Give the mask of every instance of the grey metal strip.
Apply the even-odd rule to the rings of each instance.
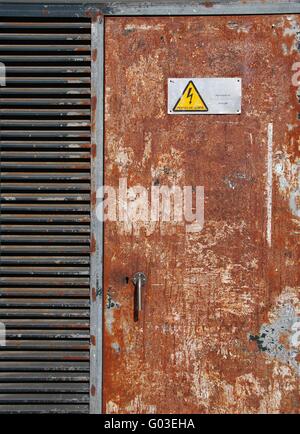
[[[25,18],[32,17],[42,17],[49,18],[53,17],[57,18],[66,17],[74,17],[74,18],[86,16],[86,7],[82,5],[74,4],[56,4],[34,3],[10,3],[0,2],[0,17],[21,17]]]
[[[92,34],[92,83],[91,87],[92,103],[92,133],[91,190],[91,269],[91,310],[90,314],[91,332],[91,343],[90,358],[91,370],[90,385],[91,389],[90,394],[90,413],[95,414],[101,413],[102,403],[102,340],[103,294],[102,286],[103,276],[103,224],[97,219],[96,210],[97,203],[96,196],[98,188],[103,185],[103,179],[104,175],[103,166],[103,111],[104,106],[103,102],[104,64],[104,24],[103,17],[99,15],[93,19],[91,32]]]
[[[154,1],[150,2],[142,2],[132,1],[124,3],[120,2],[116,2],[112,4],[107,4],[105,13],[106,15],[151,16],[166,16],[199,15],[248,15],[271,14],[279,14],[300,13],[300,2],[287,2],[287,1],[275,3],[270,1],[262,2],[245,2],[237,0],[238,1],[210,1],[196,2],[164,1],[158,3]],[[104,6],[99,5],[101,9]]]
[[[239,0],[219,1],[221,0],[184,1],[174,0],[154,1],[140,1],[136,0],[128,1],[91,1],[89,4],[81,5],[71,0],[64,0],[60,4],[54,3],[50,4],[36,3],[12,3],[0,2],[0,16],[10,16],[35,17],[82,17],[95,16],[99,13],[108,16],[171,16],[194,15],[249,15],[272,14],[287,14],[300,13],[300,4],[298,0],[276,2],[269,0],[264,1],[246,2]]]

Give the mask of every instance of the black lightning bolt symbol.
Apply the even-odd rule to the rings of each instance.
[[[190,87],[187,95],[187,98],[190,98],[190,102],[188,103],[192,104],[193,95],[192,91],[192,87]]]

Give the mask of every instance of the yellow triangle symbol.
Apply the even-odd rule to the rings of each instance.
[[[194,81],[189,81],[182,95],[174,107],[173,111],[178,112],[184,112],[188,111],[193,112],[207,112],[208,109],[204,101],[193,82]]]

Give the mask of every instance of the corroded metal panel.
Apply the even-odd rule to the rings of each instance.
[[[118,188],[119,178],[127,178],[129,186],[139,184],[149,188],[153,185],[205,186],[205,226],[200,233],[187,233],[184,225],[164,222],[125,224],[121,222],[105,222],[105,262],[104,411],[111,413],[297,413],[299,409],[299,285],[299,159],[300,125],[297,92],[300,55],[297,37],[300,27],[299,16],[257,16],[231,17],[208,17],[106,18],[105,139],[105,184]],[[170,116],[167,112],[167,83],[169,77],[241,77],[243,81],[242,114],[229,116]],[[133,322],[133,288],[130,278],[136,271],[144,271],[148,278],[142,318],[137,322]]]

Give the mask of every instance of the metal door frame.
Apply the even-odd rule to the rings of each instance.
[[[91,154],[91,237],[90,288],[91,308],[90,319],[91,323],[90,378],[90,414],[101,414],[102,400],[103,364],[102,359],[103,350],[102,341],[103,307],[103,224],[97,219],[96,212],[98,188],[103,185],[104,175],[104,36],[105,17],[118,16],[186,16],[249,15],[300,14],[300,1],[296,0],[273,2],[271,0],[259,1],[245,3],[244,0],[165,0],[161,1],[123,0],[92,1],[88,4],[82,5],[75,0],[63,0],[59,3],[39,3],[31,2],[11,3],[0,0],[0,17],[47,17],[52,18],[91,17],[91,52],[92,56],[91,79],[91,141],[92,145]]]

